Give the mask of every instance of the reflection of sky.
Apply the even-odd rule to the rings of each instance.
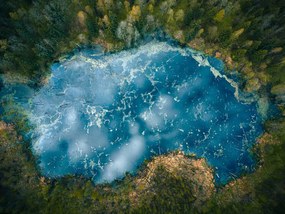
[[[52,66],[52,77],[48,85],[44,87],[33,97],[31,107],[32,115],[30,119],[36,125],[38,137],[35,141],[34,147],[40,157],[42,170],[44,174],[52,177],[75,173],[93,177],[96,182],[111,181],[122,176],[128,171],[133,171],[141,164],[143,160],[155,155],[181,149],[187,153],[195,153],[199,157],[206,157],[210,164],[215,168],[217,182],[222,183],[243,171],[250,171],[253,163],[248,150],[262,131],[255,104],[240,104],[234,96],[234,89],[225,79],[214,76],[207,65],[208,61],[196,55],[189,50],[173,47],[166,43],[153,42],[143,46],[136,50],[101,56],[90,49],[80,52],[64,62]],[[221,70],[221,62],[214,59],[208,59],[217,70]]]

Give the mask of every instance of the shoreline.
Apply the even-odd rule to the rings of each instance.
[[[190,48],[184,48],[182,47],[181,51],[185,51],[185,55],[186,53],[186,52],[194,58],[196,62],[197,62],[202,66],[204,66],[209,67],[212,73],[215,77],[216,78],[218,77],[223,78],[227,80],[227,82],[232,85],[231,82],[228,81],[229,80],[226,74],[222,74],[214,68],[211,65],[208,60],[209,55],[205,55],[205,57],[202,52],[197,51]],[[72,59],[75,55],[77,53],[81,51],[81,50],[85,50],[82,46],[80,49],[76,49],[69,54],[66,55],[62,57],[61,58],[60,62],[64,62],[65,60]],[[101,47],[95,46],[94,52],[95,51],[97,54],[101,55],[107,54],[103,51],[102,51]],[[123,51],[135,50],[138,48],[126,48],[128,49],[124,49]],[[237,96],[237,92],[238,90],[236,87],[238,87],[236,83],[235,88],[235,96]],[[179,50],[177,48],[171,45],[171,48],[173,48],[173,50]],[[117,51],[114,53],[118,53],[121,51]],[[113,54],[107,52],[108,55]],[[222,64],[225,65],[224,62],[221,61]],[[99,49],[98,53],[97,53],[97,49]],[[90,49],[92,48],[88,48],[87,51]],[[222,186],[226,185],[225,183],[224,185],[220,185]],[[168,44],[168,41],[165,42]],[[170,43],[173,41],[169,41]],[[151,44],[153,43],[151,42],[149,43]],[[144,43],[147,44],[149,44],[148,43]],[[155,41],[157,40],[152,40]],[[255,101],[250,101],[253,102]],[[255,142],[254,145],[256,144]]]

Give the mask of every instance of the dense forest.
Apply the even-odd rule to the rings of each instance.
[[[280,112],[279,118],[265,122],[265,134],[259,139],[260,143],[254,149],[261,166],[255,173],[244,176],[231,184],[220,188],[209,198],[196,206],[196,197],[191,188],[191,180],[181,174],[173,175],[162,167],[157,169],[149,187],[154,194],[135,185],[133,176],[127,175],[124,180],[110,184],[94,186],[92,182],[81,177],[71,176],[55,180],[51,180],[40,176],[36,166],[36,159],[31,153],[29,141],[20,137],[25,127],[26,120],[19,109],[11,109],[4,114],[19,115],[13,124],[0,123],[0,213],[187,213],[191,212],[196,213],[280,213],[284,210],[285,190],[285,50],[285,0],[279,0],[124,0],[1,0],[0,9],[0,70],[3,82],[23,82],[36,87],[42,87],[50,73],[49,68],[51,64],[76,48],[99,45],[103,46],[106,52],[120,50],[137,46],[148,37],[154,37],[160,34],[177,41],[181,45],[190,47],[223,60],[229,71],[236,71],[240,77],[240,87],[243,91],[256,94],[259,98],[259,102],[269,99],[279,106]],[[132,192],[138,192],[142,195],[133,202],[130,196]]]

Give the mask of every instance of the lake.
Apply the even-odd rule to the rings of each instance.
[[[240,100],[236,83],[224,74],[224,64],[219,60],[187,48],[182,48],[168,42],[152,41],[137,48],[114,53],[105,54],[99,49],[85,49],[75,52],[65,59],[52,65],[51,70],[52,74],[47,84],[37,91],[25,85],[13,86],[17,102],[27,110],[29,119],[35,128],[32,132],[33,151],[39,158],[39,163],[42,174],[53,178],[71,174],[77,174],[92,178],[95,183],[110,182],[123,177],[126,172],[135,173],[137,169],[143,162],[154,156],[178,150],[201,157],[205,158],[215,171],[216,184],[224,184],[237,177],[242,173],[250,172],[254,169],[255,163],[250,150],[262,132],[262,121],[255,102],[247,103]]]

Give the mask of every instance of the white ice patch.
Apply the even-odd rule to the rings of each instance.
[[[210,64],[207,58],[203,57],[202,53],[196,52],[197,51],[192,51],[192,55],[191,56],[198,62],[200,66],[204,66],[209,67],[211,71],[215,77],[216,79],[217,77],[225,79],[235,90],[234,94],[237,100],[240,100],[239,93],[239,87],[237,83],[233,80],[229,78],[225,75],[221,74],[218,70],[211,65]]]
[[[89,116],[89,122],[87,126],[90,127],[94,125],[96,125],[99,129],[102,126],[105,120],[105,116],[108,111],[108,110],[101,108],[103,107],[91,106],[87,105],[86,111]]]

